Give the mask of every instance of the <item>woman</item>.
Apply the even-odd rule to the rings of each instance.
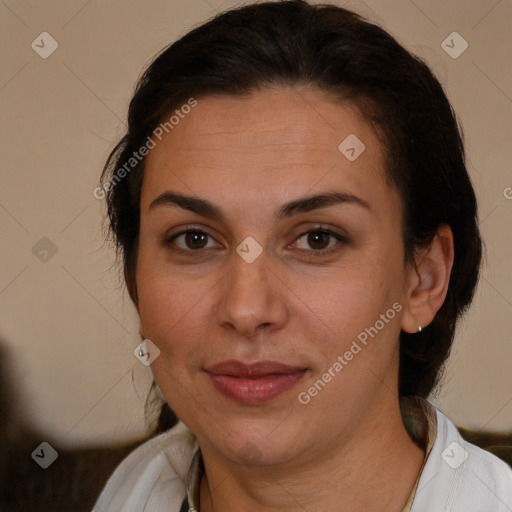
[[[463,145],[457,122],[440,84],[424,63],[407,52],[386,32],[344,9],[293,0],[251,5],[224,13],[190,32],[163,52],[143,75],[129,108],[128,131],[109,158],[102,178],[112,232],[123,259],[126,285],[140,317],[142,333],[157,386],[180,421],[177,426],[141,446],[124,461],[111,478],[98,501],[95,511],[261,510],[428,511],[503,511],[512,509],[512,471],[499,459],[463,441],[452,422],[425,400],[437,382],[452,343],[456,321],[471,301],[482,257],[475,197],[465,165]]]

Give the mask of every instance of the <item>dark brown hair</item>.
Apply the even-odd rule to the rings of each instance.
[[[188,33],[163,51],[152,63],[140,79],[129,108],[127,132],[109,157],[102,176],[103,187],[143,144],[163,119],[192,97],[197,99],[212,94],[239,96],[272,85],[298,86],[306,84],[326,92],[341,102],[352,102],[375,128],[385,150],[388,179],[399,192],[403,206],[403,235],[406,259],[412,262],[416,249],[429,245],[441,225],[449,224],[454,234],[455,259],[446,300],[432,323],[417,334],[401,333],[400,346],[399,394],[427,396],[437,383],[452,343],[457,319],[471,301],[478,278],[482,247],[477,221],[476,198],[467,172],[461,130],[441,85],[424,62],[407,51],[383,29],[366,21],[351,11],[332,5],[310,5],[304,0],[287,0],[249,5],[222,13]],[[126,283],[133,300],[137,297],[135,282],[138,244],[140,195],[144,165],[143,158],[126,176],[108,190],[107,201],[111,232],[123,261]]]

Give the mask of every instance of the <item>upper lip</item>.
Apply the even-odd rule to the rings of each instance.
[[[290,374],[307,370],[303,367],[287,365],[273,361],[260,361],[248,364],[233,360],[228,361],[221,362],[207,368],[206,371],[215,375],[224,375],[238,377],[255,378],[269,375],[282,374]]]

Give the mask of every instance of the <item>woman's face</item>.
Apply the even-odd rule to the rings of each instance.
[[[314,89],[275,88],[258,91],[245,98],[205,97],[159,141],[147,157],[142,190],[140,236],[136,281],[142,333],[162,351],[151,367],[158,384],[172,409],[195,433],[203,450],[211,450],[236,462],[282,463],[330,452],[334,442],[358,435],[392,404],[397,404],[398,339],[413,272],[404,262],[400,198],[386,180],[383,149],[370,125],[348,104],[342,107]]]

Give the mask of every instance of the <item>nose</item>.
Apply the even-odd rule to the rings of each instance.
[[[285,294],[285,288],[270,266],[264,250],[262,255],[251,263],[247,263],[236,252],[232,257],[233,261],[221,288],[222,294],[217,310],[218,322],[223,328],[237,332],[247,338],[251,338],[264,331],[269,332],[280,329],[286,324],[289,314]]]

